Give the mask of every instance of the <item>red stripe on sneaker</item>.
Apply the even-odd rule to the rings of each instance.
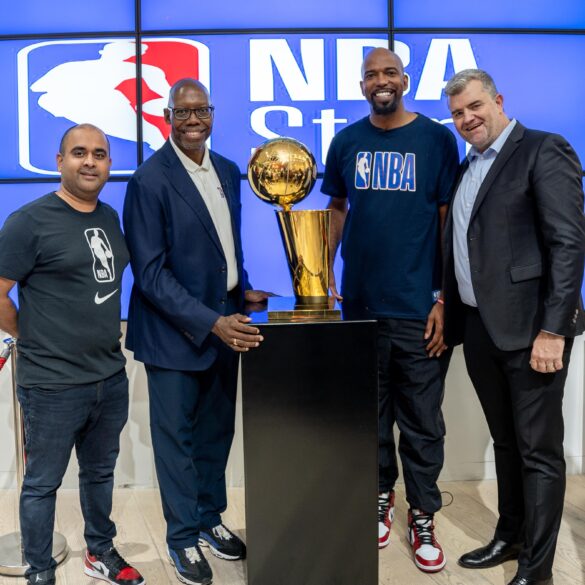
[[[116,577],[116,579],[121,580],[121,579],[126,580],[132,580],[141,578],[140,573],[135,569],[131,567],[126,567],[121,571],[120,571]]]

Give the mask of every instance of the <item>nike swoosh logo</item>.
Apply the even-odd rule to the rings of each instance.
[[[104,303],[106,301],[115,294],[118,290],[119,289],[115,289],[115,290],[103,297],[99,297],[99,293],[96,292],[94,300],[95,304],[99,305],[100,304]]]

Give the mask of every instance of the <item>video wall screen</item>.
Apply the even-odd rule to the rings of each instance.
[[[270,3],[260,0],[223,0],[214,7],[212,3],[201,3],[194,0],[189,1],[181,0],[142,0],[142,30],[147,31],[198,29],[282,29],[305,28],[315,29],[336,28],[375,28],[386,27],[388,23],[388,0],[367,0],[358,4],[351,1],[325,0],[295,0],[294,4],[282,1]]]
[[[360,4],[298,1],[294,13],[282,2],[268,9],[266,3],[229,1],[200,10],[195,2],[141,0],[141,29],[135,29],[135,3],[106,1],[90,19],[87,11],[73,11],[69,0],[54,1],[49,8],[38,0],[25,0],[0,23],[0,66],[6,81],[0,94],[0,195],[2,202],[0,219],[33,197],[54,189],[58,178],[55,156],[62,133],[74,123],[90,122],[102,128],[110,139],[113,159],[112,176],[122,181],[109,183],[102,196],[121,212],[127,177],[168,139],[169,129],[162,117],[171,84],[184,76],[196,77],[209,88],[216,111],[210,147],[235,161],[242,171],[243,237],[247,266],[253,285],[281,294],[293,294],[273,209],[253,196],[244,178],[252,149],[271,137],[289,136],[304,142],[314,154],[321,174],[329,145],[336,132],[369,113],[359,86],[363,56],[373,47],[392,45],[403,61],[410,85],[405,97],[407,108],[428,116],[454,130],[443,89],[451,75],[470,66],[484,68],[494,76],[508,114],[528,126],[564,134],[585,161],[585,117],[580,114],[585,100],[585,81],[579,74],[585,54],[585,4],[580,0],[558,0],[554,14],[546,13],[543,0],[523,0],[489,14],[464,10],[461,0],[438,4],[429,0],[362,0]],[[322,208],[328,203],[317,187],[298,208]],[[126,285],[124,311],[126,317],[129,289]],[[467,147],[459,140],[460,153],[463,157]],[[25,183],[34,180],[54,183]]]
[[[365,53],[373,47],[389,44],[386,35],[325,34],[295,34],[283,35],[212,35],[173,37],[145,37],[142,41],[142,156],[145,160],[164,143],[170,130],[162,117],[171,84],[184,76],[198,77],[210,90],[216,110],[211,147],[237,162],[243,173],[253,149],[267,139],[285,134],[304,142],[314,154],[321,173],[329,144],[338,130],[367,114],[368,109],[359,87],[361,62]],[[0,98],[0,117],[5,132],[0,135],[0,177],[15,179],[58,176],[53,158],[61,135],[72,123],[91,122],[106,131],[112,144],[112,175],[129,176],[137,167],[137,109],[135,40],[127,38],[84,39],[0,42],[0,63],[16,80]],[[411,84],[405,98],[408,107],[452,127],[443,88],[455,71],[476,66],[492,72],[505,99],[506,110],[525,124],[565,135],[585,159],[585,118],[576,115],[585,99],[585,82],[575,74],[585,54],[585,35],[495,34],[449,35],[397,33],[393,46],[402,59]],[[543,70],[553,71],[561,82],[556,108],[542,97],[541,82]],[[546,43],[539,59],[533,58]],[[223,66],[229,60],[229,71]]]
[[[398,28],[429,28],[434,29],[449,28],[550,29],[585,29],[585,3],[581,0],[557,0],[553,3],[549,0],[492,0],[485,9],[473,8],[467,0],[449,0],[445,3],[434,0],[393,0],[394,26]]]
[[[44,0],[20,0],[14,3],[3,2],[2,7],[2,15],[0,19],[0,35],[44,35],[52,33],[77,34],[81,33],[118,32],[134,32],[136,23],[135,10],[136,5],[134,0],[102,0],[98,3],[88,4],[83,4],[76,0],[52,0],[48,2]]]

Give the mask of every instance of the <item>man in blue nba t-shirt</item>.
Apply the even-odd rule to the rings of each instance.
[[[402,98],[409,84],[400,58],[388,49],[377,48],[367,55],[362,66],[361,90],[370,105],[370,115],[345,128],[335,136],[328,153],[322,191],[332,197],[327,208],[332,209],[330,243],[331,267],[340,241],[344,264],[342,280],[343,310],[346,318],[372,318],[378,321],[379,407],[379,548],[387,546],[394,512],[394,485],[398,476],[393,429],[395,421],[400,431],[399,446],[408,504],[408,534],[416,566],[424,572],[440,571],[445,565],[445,556],[434,535],[434,514],[442,505],[437,480],[443,464],[445,428],[441,411],[445,377],[450,355],[443,343],[443,308],[439,289],[441,280],[440,234],[457,172],[458,152],[454,135],[441,125],[419,114],[406,111]],[[331,273],[331,292],[340,300],[334,277]]]

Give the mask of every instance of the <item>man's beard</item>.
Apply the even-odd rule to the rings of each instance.
[[[376,102],[372,101],[372,109],[375,114],[380,115],[390,115],[396,112],[398,106],[398,102],[394,99],[392,101],[382,105],[376,104]]]

